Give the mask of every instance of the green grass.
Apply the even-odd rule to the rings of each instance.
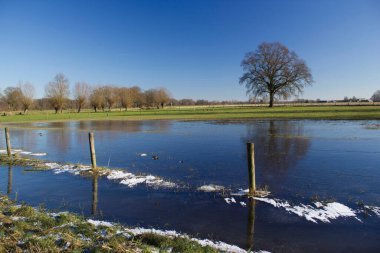
[[[95,113],[90,111],[78,113],[71,112],[67,112],[56,114],[51,111],[32,111],[26,115],[0,116],[0,122],[5,123],[43,121],[59,121],[82,120],[147,120],[166,119],[189,120],[211,120],[264,119],[380,119],[380,106],[297,106],[277,107],[271,108],[265,107],[243,106],[230,106],[226,107],[221,106],[217,107],[188,107],[142,110],[125,111],[99,112]]]
[[[85,217],[66,212],[53,214],[42,208],[35,209],[27,205],[23,204],[19,206],[5,196],[0,196],[0,252],[111,252],[144,252],[148,253],[153,252],[163,252],[204,253],[208,252],[215,253],[220,251],[208,246],[203,246],[193,241],[188,237],[171,237],[147,233],[139,235],[133,235],[120,224],[114,224],[110,227],[101,225],[95,226],[87,221]]]

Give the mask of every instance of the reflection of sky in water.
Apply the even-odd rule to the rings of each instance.
[[[122,121],[91,121],[87,122],[33,123],[10,129],[13,147],[35,152],[47,152],[49,160],[74,163],[78,162],[90,164],[87,131],[95,131],[98,164],[124,168],[136,172],[146,172],[187,183],[194,187],[207,183],[221,184],[235,189],[247,186],[247,176],[245,142],[250,141],[255,143],[257,178],[258,185],[268,185],[275,196],[299,203],[306,203],[313,195],[324,199],[331,198],[352,206],[357,200],[380,207],[380,169],[380,130],[369,130],[363,125],[378,122],[352,121],[256,121],[230,122]],[[12,196],[36,206],[43,201],[49,208],[62,208],[89,215],[95,211],[102,218],[132,225],[152,226],[167,229],[171,229],[237,244],[244,247],[253,243],[256,249],[279,250],[293,248],[295,252],[319,252],[315,246],[315,237],[319,241],[320,247],[338,250],[348,248],[369,251],[379,245],[374,238],[379,232],[377,219],[363,224],[341,220],[332,225],[314,225],[258,202],[255,209],[238,205],[226,205],[223,199],[215,195],[187,191],[155,190],[141,186],[134,189],[99,178],[96,183],[92,178],[83,178],[66,174],[54,175],[50,172],[25,172],[19,167],[10,168],[2,167],[0,171],[0,188],[3,193],[10,192]],[[159,155],[159,160],[152,160],[151,155]],[[147,153],[148,157],[140,157],[139,153]],[[2,147],[5,139],[1,135],[0,140]],[[255,216],[254,228],[252,225]]]

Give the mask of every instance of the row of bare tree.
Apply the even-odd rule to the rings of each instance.
[[[68,78],[62,73],[55,75],[54,79],[45,86],[45,98],[34,100],[34,88],[32,84],[20,82],[17,87],[7,87],[4,91],[4,95],[1,95],[1,102],[7,105],[7,110],[16,110],[21,108],[26,113],[32,107],[33,103],[37,105],[47,103],[54,109],[56,113],[61,112],[64,108],[69,107],[74,103],[77,109],[78,113],[85,107],[94,109],[94,111],[103,110],[115,108],[123,108],[126,110],[133,107],[149,107],[162,108],[171,100],[169,92],[165,88],[150,89],[143,92],[139,86],[128,87],[121,87],[109,85],[103,85],[94,86],[84,82],[77,82],[73,88],[73,101],[70,97],[70,87]]]

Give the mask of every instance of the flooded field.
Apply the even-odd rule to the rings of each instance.
[[[2,166],[0,170],[0,192],[37,207],[40,203],[53,210],[68,210],[105,220],[119,222],[126,225],[177,231],[197,237],[223,241],[246,249],[265,250],[272,252],[380,252],[380,152],[380,121],[211,121],[193,122],[171,121],[104,121],[41,123],[10,125],[12,147],[22,153],[60,164],[90,164],[88,141],[88,131],[94,131],[98,165],[130,172],[133,176],[120,171],[108,177],[84,177],[66,172],[59,164],[51,165],[54,170],[31,172],[27,168],[15,166]],[[268,187],[272,194],[268,198],[251,200],[236,193],[248,187],[246,151],[246,142],[255,142],[257,184],[262,187]],[[226,188],[224,192],[204,192],[197,189],[211,184]],[[152,183],[152,177],[146,175],[151,175],[168,184]],[[2,133],[0,137],[1,148],[4,153],[5,140]]]

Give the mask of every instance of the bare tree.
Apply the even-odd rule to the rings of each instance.
[[[92,90],[90,97],[90,104],[96,113],[98,111],[96,110],[100,108],[104,111],[105,106],[106,108],[106,102],[104,94],[104,89],[103,87],[99,87]]]
[[[269,95],[269,106],[273,108],[274,96],[287,99],[290,95],[295,95],[302,92],[304,87],[313,83],[311,72],[304,61],[305,60],[300,59],[295,52],[291,52],[283,45],[279,43],[262,43],[256,51],[247,53],[241,64],[243,68],[244,72],[240,80],[240,84],[244,84],[247,89],[247,94],[251,94],[255,97],[265,97]]]
[[[58,73],[54,78],[54,80],[48,83],[45,88],[46,97],[48,98],[56,113],[60,110],[62,114],[62,109],[66,102],[69,96],[69,82],[65,75],[61,73]]]
[[[129,87],[129,91],[132,102],[132,107],[139,107],[141,108],[145,102],[145,100],[142,90],[141,92],[141,88],[137,86],[134,86],[130,88]]]
[[[8,106],[8,110],[15,110],[19,107],[22,94],[21,89],[18,87],[7,87],[4,91],[4,98],[3,96],[4,101]]]
[[[119,100],[121,107],[126,109],[127,110],[128,108],[133,106],[133,101],[131,92],[130,88],[124,87],[118,89]]]
[[[158,101],[157,101],[160,107],[161,105],[161,108],[165,108],[164,107],[170,100],[170,95],[168,90],[164,88],[160,88],[156,91],[157,93],[157,95],[156,96]]]
[[[375,102],[380,102],[380,90],[377,90],[377,92],[376,90],[371,98],[372,101]]]
[[[22,82],[19,83],[19,88],[21,92],[20,102],[23,110],[24,112],[24,114],[28,111],[33,104],[35,91],[34,87],[31,83],[27,82],[24,83]]]
[[[158,94],[156,89],[149,89],[144,92],[145,100],[147,107],[159,107],[158,100]]]
[[[75,101],[78,109],[77,113],[78,112],[79,114],[82,108],[88,100],[91,92],[91,88],[89,84],[85,82],[77,82],[75,85],[74,89],[74,93]]]
[[[118,97],[117,93],[117,89],[115,87],[108,85],[103,87],[102,86],[103,92],[103,93],[106,103],[108,107],[109,111],[111,111],[111,109],[117,101]]]

